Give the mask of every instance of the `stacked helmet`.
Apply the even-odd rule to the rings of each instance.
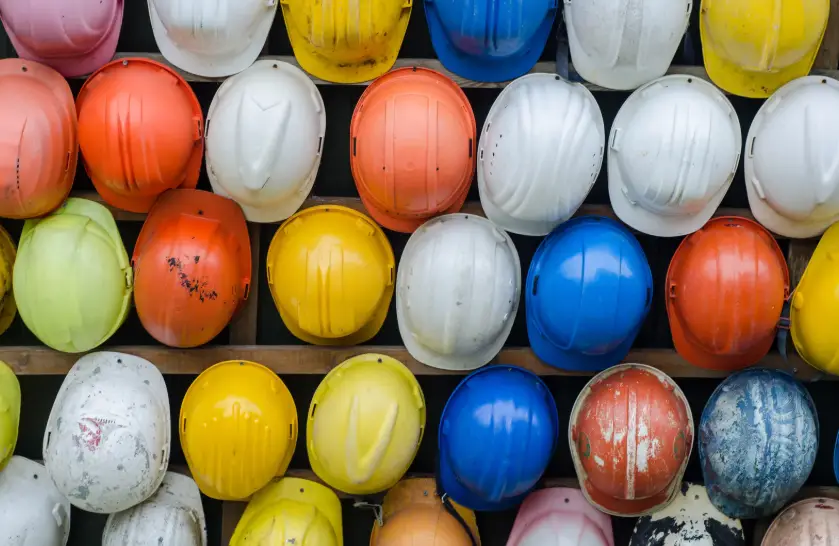
[[[809,498],[795,503],[784,509],[774,520],[764,536],[760,546],[836,546],[839,542],[839,501],[828,498]]]
[[[700,31],[705,67],[711,80],[725,91],[735,95],[764,99],[785,83],[809,73],[820,47],[827,23],[830,6],[829,0],[779,0],[769,3],[759,0],[701,0]]]
[[[546,363],[562,369],[581,371],[599,371],[620,362],[630,349],[649,311],[652,298],[652,274],[645,253],[636,239],[623,225],[607,218],[588,216],[574,219],[556,228],[539,246],[530,264],[525,289],[525,303],[528,337],[535,354]]]
[[[579,490],[564,488],[549,488],[535,491],[526,497],[519,510],[513,528],[507,542],[507,546],[541,546],[549,544],[576,546],[614,546],[615,542],[610,518],[590,505]]]
[[[478,186],[483,210],[492,222],[509,232],[542,237],[575,213],[590,191],[601,169],[605,135],[601,111],[591,92],[581,84],[571,83],[551,74],[531,74],[516,80],[504,89],[493,104],[484,124],[478,152]]]
[[[319,345],[355,345],[368,340],[377,334],[385,319],[394,291],[395,261],[390,243],[380,228],[366,216],[354,210],[339,206],[318,206],[300,211],[283,223],[273,237],[267,253],[268,284],[275,304],[285,325],[293,335],[306,342]]]
[[[286,27],[296,60],[301,67],[316,78],[335,83],[356,83],[372,80],[386,73],[393,66],[405,35],[412,8],[412,0],[363,0],[352,2],[345,0],[327,0],[323,3],[316,4],[307,0],[283,0],[282,7]]]
[[[214,97],[208,112],[205,132],[207,173],[214,192],[233,199],[241,206],[247,219],[254,222],[273,222],[286,219],[300,208],[313,186],[320,164],[326,124],[326,115],[322,97],[311,79],[298,68],[284,62],[262,60],[224,82]]]
[[[18,59],[1,59],[0,64],[0,116],[3,120],[0,135],[0,189],[3,197],[0,201],[0,216],[17,219],[38,217],[53,211],[65,200],[71,189],[76,172],[78,155],[77,116],[72,93],[68,84],[58,73],[48,67],[35,62]],[[29,3],[10,0],[16,4],[26,5]]]
[[[84,199],[70,198],[54,213],[44,218],[25,221],[14,266],[14,295],[20,316],[30,331],[49,347],[63,352],[76,353],[92,350],[110,338],[124,322],[129,311],[133,289],[133,275],[130,263],[114,218],[105,206]]]
[[[438,472],[439,493],[448,494],[452,500],[471,510],[488,511],[504,510],[517,506],[539,481],[553,456],[558,441],[559,421],[555,401],[544,382],[533,373],[515,366],[500,365],[482,368],[470,374],[455,389],[444,408],[438,432],[439,457]]]
[[[672,74],[639,87],[622,105],[612,125],[609,139],[608,162],[609,193],[612,206],[619,218],[631,227],[647,234],[664,237],[681,236],[695,231],[709,220],[727,192],[739,163],[742,139],[738,117],[731,103],[719,89],[703,79]]]
[[[16,251],[15,244],[8,232],[0,225],[0,334],[4,333],[10,326],[14,320],[17,310],[17,306],[15,302],[13,287],[13,271],[16,255]]]
[[[756,219],[773,232],[789,237],[804,238],[818,236],[839,219],[839,172],[836,168],[837,152],[839,148],[839,81],[826,77],[808,76],[793,81],[783,86],[764,102],[754,119],[748,133],[744,163],[747,193],[750,208]]]
[[[365,90],[355,108],[350,126],[351,148],[350,159],[352,174],[363,204],[371,216],[384,227],[395,231],[411,233],[432,216],[460,211],[471,185],[475,164],[476,123],[470,103],[457,84],[442,74],[423,68],[403,68],[391,72],[375,81]]]
[[[780,248],[770,233],[754,221],[737,217],[720,217],[712,220],[682,241],[671,261],[666,278],[666,305],[674,345],[679,354],[693,365],[705,368],[732,371],[755,364],[767,354],[774,340],[784,303],[789,293],[789,276],[786,261]]]
[[[700,426],[698,446],[704,480],[711,501],[723,513],[732,518],[761,518],[777,512],[805,483],[813,467],[818,449],[819,424],[815,406],[808,392],[792,376],[780,371],[757,368],[735,373],[723,381],[712,394],[703,411]]]
[[[426,426],[426,408],[423,393],[417,380],[407,367],[395,359],[380,354],[363,354],[344,361],[329,372],[315,391],[309,408],[306,433],[308,456],[313,471],[329,486],[352,495],[366,495],[380,492],[390,488],[400,480],[414,460]]]
[[[95,71],[111,59],[115,53],[122,23],[124,0],[74,0],[67,2],[57,2],[50,0],[23,2],[16,0],[0,0],[0,19],[19,58],[41,63],[51,67],[65,77],[77,77]]]
[[[69,540],[71,511],[70,503],[48,478],[44,468],[41,464],[19,456],[13,456],[0,475],[0,543],[11,546],[66,546]]]
[[[97,352],[88,354],[79,359],[64,379],[49,416],[43,442],[43,455],[46,468],[57,488],[74,506],[90,512],[108,514],[126,510],[149,498],[162,483],[169,461],[171,429],[169,398],[162,374],[154,364],[136,356],[113,352]]]
[[[694,432],[694,423],[691,411],[683,392],[671,378],[655,368],[641,364],[621,364],[608,369],[593,377],[579,395],[572,409],[568,436],[573,461],[583,494],[599,510],[613,515],[631,517],[652,513],[665,507],[677,496],[692,448]]]
[[[180,409],[179,430],[181,446],[192,475],[202,493],[209,497],[220,500],[244,500],[270,482],[274,477],[283,475],[287,469],[296,446],[298,430],[296,406],[288,388],[274,372],[260,364],[247,361],[226,361],[211,366],[196,378],[187,391]]]
[[[452,370],[471,370],[487,364],[501,349],[510,333],[518,309],[521,287],[520,263],[518,253],[509,235],[484,218],[465,214],[451,214],[436,218],[423,225],[411,236],[402,254],[397,272],[396,310],[399,329],[403,342],[412,357],[424,364],[437,368]]]
[[[0,361],[0,473],[13,455],[17,442],[19,426],[21,405],[21,393],[18,379],[6,363]]]
[[[193,347],[209,342],[225,328],[247,297],[251,275],[251,251],[247,226],[243,213],[235,202],[209,192],[183,189],[166,191],[157,201],[148,215],[134,247],[135,303],[138,315],[144,327],[156,340],[173,347]]]
[[[675,55],[689,22],[693,4],[692,0],[664,0],[648,1],[637,4],[630,0],[597,0],[584,2],[566,1],[564,15],[568,36],[570,54],[574,68],[582,78],[599,86],[621,90],[630,90],[664,75]]]
[[[166,190],[178,187],[196,188],[203,154],[203,116],[200,104],[190,86],[178,73],[162,64],[146,59],[132,58],[109,63],[88,78],[78,95],[76,102],[79,118],[79,141],[86,171],[103,200],[113,207],[139,213],[148,212],[157,197]]]

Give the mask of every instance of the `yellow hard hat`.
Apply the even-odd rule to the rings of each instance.
[[[818,52],[828,19],[830,0],[774,0],[770,2],[763,0],[702,0],[700,15],[700,31],[705,67],[711,80],[724,91],[744,97],[765,98],[786,83],[808,74]]]
[[[19,383],[17,378],[8,365],[0,360],[0,471],[4,468],[13,455],[18,436],[21,404],[21,395]]]
[[[9,233],[0,225],[0,335],[8,329],[15,317],[17,309],[14,296],[12,278],[13,280],[13,270],[16,253],[15,245]]]
[[[264,486],[272,479],[285,473],[295,449],[298,431],[297,412],[294,401],[287,387],[274,372],[261,364],[245,361],[226,361],[214,365],[200,374],[190,386],[181,405],[179,430],[182,448],[191,472],[202,493],[209,497],[220,500],[244,500]]]
[[[317,78],[336,83],[356,83],[375,79],[388,71],[395,62],[407,28],[413,0],[332,0],[328,3],[314,2],[307,0],[281,0],[282,11],[290,41],[296,58],[302,68]]]
[[[365,495],[383,491],[394,485],[405,473],[416,455],[426,424],[426,408],[423,393],[414,375],[399,361],[380,354],[363,354],[347,360],[330,371],[315,391],[309,410],[307,424],[307,447],[311,468],[322,480],[335,489],[354,495]]]
[[[344,346],[362,343],[373,337],[383,325],[393,294],[394,285],[395,260],[390,244],[381,229],[368,217],[354,210],[339,206],[318,206],[298,212],[283,223],[272,238],[267,257],[267,271],[270,290],[284,324],[298,338],[311,344]]]
[[[232,536],[229,546],[284,546],[292,544],[296,546],[343,546],[342,509],[339,499],[332,490],[316,482],[297,478],[282,478],[271,483],[255,494],[249,503]]]

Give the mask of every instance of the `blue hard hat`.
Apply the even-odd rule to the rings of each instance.
[[[573,219],[555,228],[540,244],[530,264],[525,290],[526,318],[529,341],[534,352],[545,363],[565,370],[586,371],[600,371],[619,363],[630,349],[649,311],[653,290],[652,275],[648,261],[638,241],[622,224],[607,218],[587,216]]]
[[[710,398],[702,413],[698,444],[701,468],[711,502],[724,514],[733,518],[757,518],[769,516],[781,509],[805,483],[814,465],[818,448],[819,426],[817,412],[811,396],[799,382],[785,372],[760,368],[753,368],[731,375],[719,385]]]
[[[559,422],[555,402],[545,383],[535,374],[516,366],[499,365],[482,368],[467,376],[453,392],[443,411],[438,432],[439,454],[437,477],[440,495],[446,494],[457,503],[472,510],[488,511],[509,509],[519,504],[538,482],[552,457],[558,442]]]

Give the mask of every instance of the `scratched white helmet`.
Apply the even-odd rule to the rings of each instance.
[[[41,464],[19,456],[14,456],[0,473],[0,543],[4,546],[65,546],[69,540],[71,510],[69,502],[55,487]]]

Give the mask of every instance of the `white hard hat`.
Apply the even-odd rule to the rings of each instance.
[[[605,137],[603,118],[594,96],[583,85],[568,82],[553,74],[530,74],[517,79],[505,88],[493,104],[483,126],[478,153],[478,185],[482,206],[489,220],[509,232],[534,236],[544,236],[575,213],[590,191],[601,169]]]
[[[821,76],[807,76],[795,80],[781,87],[763,103],[752,123],[746,140],[745,171],[747,194],[751,210],[757,220],[772,232],[792,238],[806,238],[818,236],[839,219],[839,81]]]
[[[399,330],[404,344],[413,358],[429,366],[451,370],[471,370],[487,364],[500,350],[508,337],[517,312],[521,288],[521,273],[518,253],[510,237],[485,218],[467,214],[450,214],[437,217],[425,223],[410,236],[397,268],[396,307]]]
[[[113,352],[94,352],[79,359],[64,379],[49,416],[44,437],[43,453],[46,469],[59,491],[67,497],[74,506],[90,512],[109,514],[125,510],[143,501],[153,494],[161,484],[168,465],[171,433],[170,409],[166,385],[160,372],[153,364],[136,356]]]
[[[618,217],[632,228],[647,234],[663,237],[683,236],[699,229],[712,217],[731,184],[740,159],[742,139],[738,117],[731,103],[719,89],[702,79],[683,75],[674,75],[660,78],[637,89],[622,105],[612,125],[608,145],[608,179],[611,204]]]
[[[55,487],[41,464],[19,456],[14,456],[0,473],[0,543],[4,546],[65,546],[69,540],[71,511],[70,503]]]
[[[323,100],[317,88],[308,76],[298,68],[284,62],[263,60],[222,83],[210,106],[206,123],[206,160],[208,175],[214,192],[237,201],[242,208],[248,220],[254,222],[274,222],[288,218],[298,210],[310,192],[320,165],[326,125],[326,116]]]

